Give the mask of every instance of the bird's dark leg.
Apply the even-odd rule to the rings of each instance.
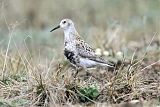
[[[79,70],[77,66],[76,68],[76,72],[74,76],[74,78],[76,78],[78,74]]]
[[[87,80],[89,78],[90,74],[88,71],[88,69],[85,69],[85,74],[84,79]]]

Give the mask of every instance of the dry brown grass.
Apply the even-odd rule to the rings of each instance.
[[[151,1],[132,1],[122,2],[114,1],[112,2],[103,0],[98,2],[93,0],[93,2],[84,0],[77,2],[71,0],[67,2],[47,0],[45,2],[41,0],[37,0],[33,3],[29,0],[26,2],[19,0],[2,0],[0,3],[1,7],[0,28],[0,33],[2,37],[0,41],[0,47],[1,51],[0,56],[0,106],[7,106],[11,107],[24,106],[53,106],[57,107],[65,106],[69,107],[72,106],[79,107],[83,106],[98,107],[104,106],[121,107],[154,107],[160,104],[160,51],[159,20],[159,14],[153,14],[153,12],[157,12],[159,4],[159,0],[152,3]],[[73,19],[78,27],[79,30],[85,33],[81,33],[87,42],[95,47],[100,48],[103,56],[107,59],[117,63],[117,69],[106,69],[102,68],[90,69],[87,72],[83,70],[79,73],[76,80],[72,76],[75,72],[74,68],[65,59],[62,52],[63,42],[61,34],[54,32],[53,37],[49,32],[48,28],[53,22],[57,24],[62,17],[68,17]],[[92,92],[85,94],[82,93],[85,89]],[[109,55],[105,56],[102,52],[106,51]],[[71,3],[73,3],[73,8],[69,8]],[[99,95],[92,95],[93,92]],[[118,12],[120,7],[122,11]],[[81,27],[86,25],[88,27]]]
[[[33,57],[31,53],[26,45],[24,50],[28,50],[27,52],[21,51],[14,42],[15,47],[15,51],[9,51],[11,40],[12,42],[14,37],[11,32],[9,34],[10,38],[8,44],[7,49],[1,52],[1,58],[0,56],[2,62],[0,66],[3,68],[1,73],[0,90],[1,94],[0,94],[2,105],[5,104],[19,106],[17,105],[38,106],[47,106],[52,105],[56,106],[58,104],[62,105],[75,104],[90,105],[94,104],[98,106],[99,103],[104,104],[118,104],[124,102],[131,102],[138,101],[138,105],[142,106],[145,101],[157,100],[157,105],[160,97],[160,77],[159,79],[160,73],[159,71],[160,67],[160,61],[156,59],[159,58],[160,52],[155,50],[159,49],[159,42],[158,38],[157,33],[151,38],[147,45],[142,45],[145,42],[139,43],[139,47],[127,47],[129,52],[133,52],[129,59],[125,55],[117,57],[114,49],[112,49],[112,53],[110,57],[115,62],[117,62],[117,68],[113,70],[100,68],[87,70],[88,72],[82,70],[79,74],[77,79],[75,80],[72,75],[75,71],[68,62],[63,60],[59,62],[54,58],[51,61],[46,58],[45,62],[41,61],[41,57]],[[80,89],[86,87],[92,87],[98,91],[99,95],[94,99],[88,97],[84,95],[80,92]],[[82,95],[86,100],[81,102],[80,95]],[[129,50],[133,48],[137,49],[134,52],[131,50]]]

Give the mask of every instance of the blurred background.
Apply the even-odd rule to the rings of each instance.
[[[91,107],[89,101],[96,103],[98,101],[97,106],[100,106],[101,102],[106,102],[105,104],[133,101],[137,104],[143,105],[142,101],[146,102],[152,99],[157,99],[157,102],[160,102],[160,72],[160,38],[159,34],[160,30],[160,0],[0,0],[0,107],[20,107],[20,105],[27,107],[37,105],[47,105],[47,103],[55,104],[59,103],[68,106],[75,102],[85,103]],[[82,70],[81,74],[75,78],[73,76],[75,71],[64,57],[63,52],[64,45],[63,40],[64,40],[63,31],[59,29],[53,32],[49,32],[53,27],[57,26],[63,18],[70,18],[75,24],[77,30],[84,40],[96,49],[96,53],[110,61],[117,62],[117,66],[114,70],[104,69],[100,69],[90,70],[91,74],[86,70]],[[147,107],[152,107],[149,103]],[[12,106],[2,106],[7,104]],[[129,106],[129,102],[125,107]],[[94,89],[90,87],[95,86]],[[153,102],[150,104],[157,104]]]
[[[72,0],[35,0],[0,0],[0,49],[5,51],[10,41],[9,51],[20,50],[24,52],[29,51],[34,57],[34,55],[38,57],[39,54],[46,58],[58,57],[64,54],[56,54],[62,52],[63,44],[63,34],[62,30],[58,30],[54,32],[50,33],[49,31],[58,24],[64,18],[69,18],[73,20],[77,29],[79,33],[88,43],[92,45],[96,48],[105,49],[112,47],[117,51],[125,51],[122,47],[129,43],[130,44],[126,46],[134,45],[135,46],[141,45],[139,43],[142,39],[146,39],[151,40],[155,32],[160,32],[160,0],[127,0],[123,1],[115,0],[78,0],[80,1]]]

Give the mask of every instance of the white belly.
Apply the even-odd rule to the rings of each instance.
[[[83,68],[88,68],[93,67],[97,65],[97,62],[94,61],[86,58],[80,58],[79,61],[80,66],[85,67]]]

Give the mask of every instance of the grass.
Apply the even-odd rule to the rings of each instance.
[[[25,2],[19,0],[11,1],[13,0],[2,1],[0,3],[0,38],[1,36],[0,45],[1,52],[0,55],[0,106],[14,107],[21,106],[94,106],[116,106],[120,107],[133,106],[137,106],[152,107],[160,105],[160,48],[159,23],[159,1],[132,1],[120,2],[115,0],[111,1],[101,0],[103,1],[90,1],[82,0],[78,2],[70,0],[67,2],[46,0],[45,3],[41,0],[32,3],[31,1]],[[97,48],[97,53],[107,59],[116,63],[118,63],[116,69],[106,69],[102,68],[88,69],[87,72],[83,70],[78,74],[78,78],[74,80],[73,76],[75,69],[68,63],[63,54],[63,34],[58,31],[50,33],[51,26],[59,23],[57,22],[63,18],[61,17],[68,17],[74,20],[79,32],[88,43]],[[73,3],[73,8],[69,7],[71,3]]]
[[[124,102],[131,102],[138,101],[137,105],[138,104],[146,105],[145,101],[150,101],[155,100],[156,104],[159,104],[160,95],[159,88],[160,79],[159,78],[160,61],[156,59],[160,58],[159,43],[159,37],[157,33],[153,34],[152,38],[139,43],[139,47],[130,46],[126,45],[119,48],[127,48],[127,51],[122,51],[122,54],[117,54],[113,47],[109,52],[109,56],[104,56],[117,63],[117,69],[113,70],[108,69],[108,70],[100,68],[88,70],[88,73],[82,70],[79,74],[77,79],[75,80],[72,75],[73,75],[75,71],[73,67],[64,59],[63,54],[56,56],[62,59],[58,62],[54,56],[52,59],[48,58],[41,57],[41,51],[37,54],[34,53],[34,50],[31,51],[25,41],[23,44],[25,48],[21,51],[14,40],[14,35],[10,34],[7,49],[1,52],[1,56],[0,58],[3,63],[1,63],[1,67],[3,71],[1,77],[0,85],[1,85],[0,92],[1,90],[1,105],[6,106],[43,106],[67,104],[81,104],[85,105],[96,104],[94,105],[106,103],[111,104],[118,104]],[[12,45],[13,50],[10,49],[10,45]],[[128,55],[126,57],[125,53]],[[105,50],[105,47],[102,48]],[[13,47],[12,42],[14,45]]]

